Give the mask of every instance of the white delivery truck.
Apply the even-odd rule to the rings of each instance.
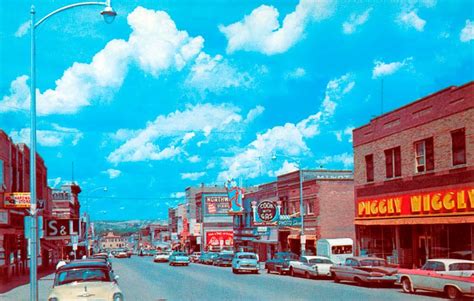
[[[334,239],[318,239],[316,248],[318,256],[323,256],[328,258],[335,264],[344,264],[346,259],[353,256],[353,240],[349,238],[338,238]]]

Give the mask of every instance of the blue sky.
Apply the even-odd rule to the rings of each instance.
[[[136,219],[163,218],[167,216],[167,208],[181,201],[186,187],[203,183],[221,186],[227,178],[240,178],[249,185],[272,181],[277,174],[294,170],[299,159],[303,168],[353,169],[351,131],[381,113],[381,82],[384,82],[383,111],[387,112],[451,85],[460,85],[473,80],[474,3],[470,0],[442,1],[431,0],[409,1],[208,1],[163,1],[112,1],[118,15],[113,24],[105,24],[99,14],[101,7],[82,7],[56,15],[37,28],[38,150],[47,163],[50,186],[56,186],[71,179],[71,162],[74,162],[74,179],[81,185],[94,219]],[[0,126],[17,142],[29,142],[29,92],[30,40],[28,26],[30,1],[7,0],[0,3]],[[37,18],[71,1],[36,2]],[[107,193],[96,188],[108,186]],[[278,155],[278,160],[271,160],[273,152]]]

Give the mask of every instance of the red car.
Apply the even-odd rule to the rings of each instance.
[[[467,297],[474,297],[474,261],[455,259],[429,259],[421,269],[399,269],[397,276],[398,282],[402,284],[402,288],[405,293],[414,293],[418,289],[439,292],[443,292],[451,299],[457,299],[462,296]]]

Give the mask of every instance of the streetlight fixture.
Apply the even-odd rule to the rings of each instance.
[[[32,4],[30,12],[31,17],[30,21],[31,39],[31,62],[30,105],[30,122],[31,122],[30,137],[30,213],[32,217],[31,221],[29,246],[31,254],[30,255],[30,301],[38,301],[37,270],[37,240],[38,242],[37,209],[36,180],[36,43],[35,34],[36,28],[53,15],[72,8],[82,6],[105,6],[105,8],[101,13],[107,23],[111,23],[117,14],[112,8],[110,0],[103,2],[81,2],[65,6],[50,13],[35,23],[35,8]]]
[[[288,156],[282,155],[280,156],[285,157],[295,161],[298,166],[299,172],[299,187],[300,209],[301,223],[300,236],[301,252],[301,256],[305,256],[306,250],[306,238],[304,232],[304,213],[303,192],[303,172],[301,168],[301,160],[298,158],[293,158]],[[271,158],[273,161],[277,160],[277,157],[275,153],[274,153]]]

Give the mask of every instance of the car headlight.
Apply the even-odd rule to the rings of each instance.
[[[59,301],[59,299],[55,297],[52,297],[47,300],[49,301]]]
[[[122,293],[114,293],[113,297],[113,301],[124,301],[124,298]]]

